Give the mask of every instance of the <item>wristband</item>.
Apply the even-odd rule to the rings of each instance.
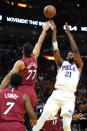
[[[53,51],[59,50],[58,46],[58,42],[56,41],[55,41],[52,43],[53,47]]]

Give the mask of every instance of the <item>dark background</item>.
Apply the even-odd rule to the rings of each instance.
[[[44,16],[43,11],[44,7],[48,5],[54,5],[56,8],[56,17],[52,18],[55,22],[57,27],[57,38],[59,45],[59,47],[62,57],[65,58],[68,52],[71,51],[70,44],[68,39],[63,28],[63,26],[66,22],[73,27],[73,26],[77,26],[79,30],[75,31],[71,31],[72,34],[77,44],[82,58],[84,63],[84,65],[80,81],[79,80],[78,88],[76,94],[77,97],[76,102],[76,107],[75,112],[77,113],[81,113],[86,114],[86,119],[87,117],[87,110],[80,109],[80,104],[84,104],[87,103],[87,31],[81,31],[81,27],[87,27],[87,0],[0,0],[0,15],[2,15],[2,21],[0,18],[0,83],[4,77],[12,68],[16,60],[20,59],[22,56],[21,52],[24,42],[29,41],[31,42],[33,46],[36,44],[41,33],[42,29],[42,27],[38,25],[38,26],[34,25],[26,24],[28,25],[17,23],[7,22],[6,19],[7,16],[16,18],[25,19],[44,22],[50,20]],[[36,86],[35,86],[39,100],[42,100],[42,103],[45,102],[50,95],[54,87],[54,85],[56,77],[56,65],[54,61],[45,59],[42,55],[48,55],[53,56],[52,45],[52,33],[50,29],[47,33],[45,40],[42,47],[40,55],[38,59],[38,73],[37,77]],[[17,6],[19,2],[27,5],[27,7],[25,8]]]

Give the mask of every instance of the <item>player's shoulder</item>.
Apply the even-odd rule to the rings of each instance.
[[[23,60],[21,59],[19,60],[17,60],[16,63],[23,63]]]
[[[34,54],[31,56],[32,60],[36,61],[36,56]]]
[[[25,63],[21,60],[17,60],[15,63],[15,65],[23,65]]]
[[[4,89],[3,90],[2,88],[1,93],[5,93],[10,91],[12,89],[6,88]]]
[[[63,61],[62,65],[66,65],[70,63],[69,62],[65,60],[66,61]]]
[[[77,66],[76,63],[72,63],[72,64],[68,61],[63,61],[63,64],[66,65],[73,65]]]
[[[31,62],[31,58],[33,60],[35,60],[35,56],[33,55],[29,57],[25,57],[20,60],[23,61],[29,61],[30,60]]]

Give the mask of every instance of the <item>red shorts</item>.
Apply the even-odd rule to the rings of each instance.
[[[19,122],[1,122],[0,125],[0,131],[25,131],[26,129],[26,127],[22,124]]]
[[[19,90],[24,94],[28,95],[29,99],[30,98],[33,109],[34,109],[36,103],[37,97],[35,90],[33,88],[26,85],[25,86],[21,86]]]

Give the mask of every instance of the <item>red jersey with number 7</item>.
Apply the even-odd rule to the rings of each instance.
[[[0,93],[0,120],[1,122],[5,121],[12,122],[12,121],[16,122],[14,121],[19,122],[24,122],[23,115],[24,117],[24,104],[22,92],[21,94],[19,90],[9,89],[3,89]]]
[[[26,85],[30,86],[34,88],[35,83],[37,74],[37,63],[34,57],[30,57],[28,58],[24,58],[21,60],[25,63],[25,67],[21,72],[21,74],[23,78],[23,81],[21,86]]]

